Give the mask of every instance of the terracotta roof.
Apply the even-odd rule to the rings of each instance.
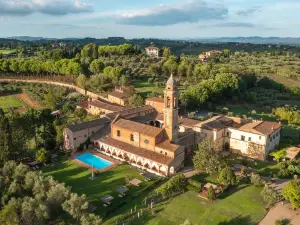
[[[164,99],[162,98],[156,97],[152,97],[150,98],[146,98],[146,101],[150,101],[155,102],[164,103]]]
[[[196,125],[198,127],[200,127],[209,130],[215,130],[213,129],[219,130],[224,128],[229,125],[232,121],[230,118],[226,117],[223,115],[219,115],[211,118]]]
[[[239,128],[238,129],[242,131],[249,132],[257,134],[262,134],[254,129],[257,125],[258,125],[264,121],[255,121],[257,122],[252,122],[244,125]]]
[[[252,120],[240,118],[238,117],[230,117],[222,115],[218,115],[211,118],[196,125],[197,127],[201,127],[205,129],[212,130],[216,129],[217,130],[222,129],[226,127],[230,127],[240,129],[241,127],[244,131],[248,132],[252,132],[250,131],[255,124],[251,124],[253,123]]]
[[[78,106],[82,108],[87,109],[88,107],[88,101],[83,101],[79,103]]]
[[[109,92],[111,93],[107,94],[117,98],[122,99],[126,98],[125,97],[125,93],[114,90],[115,91]]]
[[[192,119],[186,118],[179,118],[179,123],[180,125],[192,128],[193,127],[197,124],[199,124],[199,122],[201,121]]]
[[[104,127],[97,131],[93,134],[90,137],[90,139],[91,141],[98,140],[106,136],[111,132],[111,128],[110,123],[106,123]]]
[[[90,121],[77,124],[73,124],[68,126],[67,128],[73,132],[75,132],[89,128],[110,123],[110,120],[108,118],[104,117],[102,118]]]
[[[300,148],[298,147],[296,147],[292,146],[294,147],[290,147],[287,149],[287,153],[286,158],[293,159],[295,159],[300,152]]]
[[[135,108],[125,109],[123,108],[121,111],[107,114],[106,116],[112,119],[116,117],[118,114],[122,117],[127,118],[131,118],[132,115],[140,113],[145,113],[146,115],[151,113],[155,111],[155,109],[151,106],[148,105],[144,106]]]
[[[118,127],[142,134],[152,137],[155,137],[163,131],[163,129],[140,123],[128,120],[123,119],[119,119],[112,125]]]
[[[159,50],[159,48],[154,46],[150,46],[145,49],[154,50]]]
[[[118,106],[107,103],[97,100],[93,100],[95,101],[88,102],[89,105],[94,106],[98,108],[99,108],[112,111],[115,112],[117,112],[125,108],[121,106]]]
[[[140,156],[144,158],[149,159],[156,162],[161,164],[168,165],[173,161],[173,159],[167,156],[160,154],[156,152],[151,151],[138,147],[136,147],[130,144],[116,140],[109,136],[105,138],[100,140],[101,143],[106,144],[113,147],[117,148],[130,153]]]
[[[262,121],[256,121],[247,124],[240,127],[239,130],[252,133],[264,135],[268,135],[272,133],[276,130],[280,128],[282,126],[281,124],[276,122]]]
[[[166,140],[164,141],[157,144],[156,143],[156,147],[157,147],[167,150],[174,152],[179,148],[179,145],[173,144],[169,141],[171,140]]]
[[[272,133],[276,130],[280,128],[282,125],[280,123],[276,122],[263,121],[263,122],[259,124],[259,125],[254,128],[257,131],[263,134],[268,135]]]

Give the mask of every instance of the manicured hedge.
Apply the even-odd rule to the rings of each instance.
[[[202,184],[199,182],[190,178],[189,180],[188,178],[188,184],[192,185],[193,186],[199,188],[197,189],[201,189],[202,188]]]

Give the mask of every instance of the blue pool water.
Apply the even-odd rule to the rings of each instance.
[[[111,165],[112,165],[112,163],[95,155],[88,153],[86,153],[76,157],[74,157],[78,160],[92,167],[93,166],[97,169],[103,169]]]

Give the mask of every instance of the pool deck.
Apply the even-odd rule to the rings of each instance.
[[[108,161],[112,163],[113,164],[109,166],[99,170],[100,169],[94,168],[95,173],[96,172],[104,172],[109,170],[117,166],[117,165],[121,165],[122,163],[116,160],[105,155],[104,155],[92,150],[88,150],[86,151],[73,153],[70,159],[71,160],[77,164],[81,166],[86,168],[91,169],[91,166],[82,162],[82,161],[76,159],[77,156],[88,153],[95,155]]]

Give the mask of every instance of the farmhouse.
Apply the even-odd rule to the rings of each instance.
[[[150,47],[145,48],[146,54],[151,57],[155,57],[157,58],[159,57],[159,53],[160,49],[158,47],[152,46],[148,46]]]
[[[211,57],[213,57],[218,55],[222,53],[222,51],[218,50],[213,50],[211,51],[205,52],[200,54],[199,57],[200,61],[202,62],[206,61]]]
[[[280,123],[274,122],[261,121],[246,119],[235,117],[228,117],[223,115],[219,115],[200,123],[195,126],[195,131],[201,133],[208,138],[212,139],[218,143],[221,149],[230,150],[234,152],[238,152],[254,158],[261,159],[261,160],[266,159],[270,152],[274,150],[278,147],[280,140],[280,133],[282,125]]]

